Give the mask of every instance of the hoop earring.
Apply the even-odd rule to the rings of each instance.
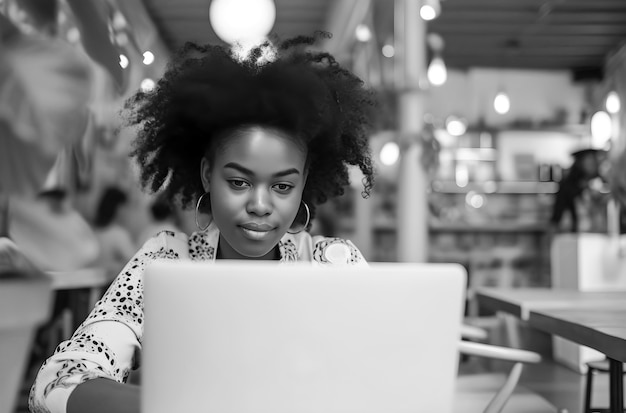
[[[196,205],[195,212],[195,222],[198,229],[202,232],[206,230],[209,226],[210,225],[210,221],[203,227],[200,226],[198,218],[200,206],[204,196],[208,194],[210,196],[209,192],[204,192],[199,198]]]
[[[288,230],[286,231],[290,234],[297,234],[301,232],[307,228],[310,222],[310,216],[311,218],[310,210],[306,202],[302,201],[301,200],[301,204],[305,206],[304,207],[306,212],[306,221],[302,228],[301,228],[297,231],[293,231]]]

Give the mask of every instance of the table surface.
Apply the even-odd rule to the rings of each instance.
[[[480,302],[496,310],[508,312],[526,320],[530,326],[597,350],[606,355],[610,361],[610,411],[622,413],[623,409],[623,367],[621,363],[626,362],[626,292],[584,292],[573,290],[549,289],[533,289],[499,290],[482,288],[476,293]]]
[[[568,308],[531,310],[528,321],[531,326],[562,337],[577,343],[596,349],[611,358],[626,363],[626,305],[622,308],[601,308],[590,311],[586,308]]]
[[[105,270],[101,268],[82,268],[82,269],[63,271],[51,271],[47,273],[52,280],[52,289],[57,290],[77,289],[86,288],[102,288],[111,282]]]
[[[477,298],[480,303],[495,310],[502,311],[515,315],[521,319],[527,321],[532,310],[568,309],[585,309],[590,310],[611,309],[626,310],[626,291],[614,292],[585,292],[573,290],[542,288],[526,288],[512,289],[486,288],[482,287],[476,291]]]

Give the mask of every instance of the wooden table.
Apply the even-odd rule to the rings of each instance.
[[[93,307],[102,294],[104,288],[106,288],[111,281],[104,269],[100,268],[85,268],[81,269],[64,271],[51,271],[47,273],[52,280],[52,290],[59,290],[89,289],[89,306]]]
[[[575,290],[561,290],[545,288],[522,288],[510,289],[488,288],[483,287],[477,290],[476,295],[479,302],[489,308],[514,315],[525,321],[529,320],[530,312],[534,310],[561,309],[575,308],[591,310],[613,308],[626,309],[626,292],[583,292]]]
[[[609,360],[610,394],[610,411],[623,413],[623,364],[626,360],[626,307],[618,309],[603,308],[595,310],[575,308],[564,309],[536,310],[531,311],[528,322],[533,327],[595,349],[605,354]]]
[[[600,351],[607,356],[610,363],[610,411],[614,413],[623,412],[623,364],[626,360],[626,292],[584,292],[569,290],[535,289],[503,290],[484,289],[477,292],[478,300],[489,307],[516,315],[533,327]]]

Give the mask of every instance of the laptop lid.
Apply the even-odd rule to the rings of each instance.
[[[451,411],[458,364],[457,342],[460,338],[465,286],[465,270],[457,264],[373,264],[369,267],[316,267],[309,264],[285,265],[255,262],[218,262],[214,264],[177,261],[152,263],[147,269],[145,279],[145,329],[142,360],[142,413],[166,413],[188,411],[230,413],[266,413],[325,412],[393,413],[427,411]]]

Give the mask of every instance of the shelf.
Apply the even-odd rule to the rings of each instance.
[[[544,232],[546,228],[545,224],[535,223],[498,222],[493,223],[475,224],[469,223],[431,223],[429,226],[430,231],[435,232],[466,232],[470,233],[481,232],[504,233],[524,233]]]
[[[479,223],[465,223],[461,222],[457,223],[429,223],[428,227],[430,232],[438,233],[445,232],[480,233],[540,233],[546,230],[545,224],[541,223],[530,222],[525,223],[521,222],[517,222],[497,221],[499,222]],[[373,220],[371,229],[376,232],[393,232],[397,231],[397,227],[394,221],[388,220]],[[341,226],[341,230],[346,231],[350,231],[354,229],[354,220],[344,221]]]
[[[480,183],[478,182],[470,182],[467,186],[463,187],[458,186],[454,181],[433,181],[432,186],[433,192],[442,193],[466,193],[473,191],[481,193],[512,194],[552,194],[557,192],[559,183],[555,182],[523,181],[488,181]]]

